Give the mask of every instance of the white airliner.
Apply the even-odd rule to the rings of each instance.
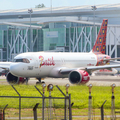
[[[24,80],[25,77],[26,79],[27,80],[33,77],[38,79],[40,84],[41,82],[41,78],[49,77],[58,78],[63,78],[68,77],[70,82],[74,84],[83,84],[87,83],[90,79],[90,77],[89,75],[94,71],[100,69],[108,69],[120,67],[120,64],[112,65],[106,65],[110,60],[119,59],[117,58],[110,58],[110,56],[106,55],[105,54],[106,38],[107,26],[108,20],[106,19],[104,19],[99,32],[96,42],[91,52],[87,53],[73,53],[69,52],[61,53],[53,52],[55,53],[39,52],[31,52],[23,53],[18,55],[14,58],[14,62],[6,62],[8,63],[1,62],[0,64],[0,68],[9,70],[8,74],[6,76],[7,80],[10,84],[14,84],[25,81]]]

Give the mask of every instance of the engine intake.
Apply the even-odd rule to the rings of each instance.
[[[69,75],[69,81],[73,84],[83,84],[87,83],[90,79],[89,75],[86,71],[82,70],[74,70],[76,71],[71,71]]]
[[[9,72],[8,71],[6,78],[8,83],[13,85],[14,84],[18,84],[26,82],[25,81],[25,79],[21,77],[18,77],[13,75]]]

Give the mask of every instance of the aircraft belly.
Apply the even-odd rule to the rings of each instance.
[[[69,76],[67,74],[65,75],[60,74],[59,70],[60,72],[60,69],[65,68],[61,66],[56,66],[50,70],[48,76],[47,77],[62,78],[65,78]]]
[[[36,69],[34,74],[35,74],[36,77],[47,77],[52,68],[50,67],[43,67]]]

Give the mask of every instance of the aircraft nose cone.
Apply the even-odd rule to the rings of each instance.
[[[10,72],[14,75],[16,75],[19,69],[18,68],[17,64],[13,63],[10,65]]]

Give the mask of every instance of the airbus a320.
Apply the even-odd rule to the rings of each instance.
[[[14,59],[14,62],[1,62],[0,64],[0,68],[4,69],[8,69],[9,71],[6,76],[7,81],[11,84],[16,84],[22,82],[24,82],[24,80],[28,81],[29,78],[36,78],[39,80],[38,83],[41,83],[41,79],[46,77],[59,78],[64,78],[68,77],[69,81],[73,84],[83,84],[87,83],[90,79],[90,74],[94,71],[100,69],[108,69],[120,67],[120,64],[112,65],[106,65],[110,60],[119,59],[117,58],[112,58],[109,56],[105,54],[106,44],[107,25],[108,21],[107,19],[104,19],[102,23],[101,27],[96,40],[95,45],[94,45],[92,50],[88,53],[84,53],[60,52],[62,53],[55,52],[49,53],[51,52],[28,52],[17,55]]]

